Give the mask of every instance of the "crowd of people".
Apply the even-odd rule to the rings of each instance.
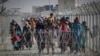
[[[40,54],[44,49],[45,48],[47,49],[47,53],[49,54],[49,50],[51,47],[53,55],[55,52],[55,48],[59,47],[61,49],[61,53],[64,53],[67,49],[68,45],[70,48],[70,52],[74,52],[72,51],[76,50],[76,53],[81,51],[81,50],[85,52],[85,44],[87,37],[87,32],[89,29],[85,21],[84,20],[81,24],[79,17],[76,17],[74,20],[74,22],[70,22],[70,18],[68,17],[61,17],[61,19],[55,19],[54,15],[53,14],[52,12],[50,15],[50,17],[46,18],[41,17],[41,18],[38,19],[34,18],[27,19],[25,20],[25,24],[26,25],[22,26],[23,28],[22,30],[19,24],[18,26],[18,23],[14,20],[13,19],[11,23],[10,24],[11,41],[14,48],[14,50],[23,50],[25,45],[29,50],[32,48],[32,44],[34,44],[35,39],[37,44],[38,48]],[[54,43],[58,42],[57,43],[57,44]],[[57,45],[57,47],[54,46]]]

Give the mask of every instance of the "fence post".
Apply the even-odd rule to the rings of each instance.
[[[92,22],[92,13],[89,18],[89,25],[91,32],[92,30],[92,26],[91,28]],[[93,45],[92,47],[92,42],[90,36],[89,37],[89,46],[92,50]]]
[[[98,19],[97,17],[98,21],[97,19],[98,23],[97,24],[99,28],[98,35],[98,49],[97,49],[100,54],[100,14],[98,14]]]
[[[87,24],[89,28],[90,23],[90,19],[89,21],[90,17],[90,14],[89,14],[86,21],[87,21]],[[87,36],[88,34],[87,39],[87,47],[89,47],[89,43],[90,41],[89,40],[90,36],[88,32]]]

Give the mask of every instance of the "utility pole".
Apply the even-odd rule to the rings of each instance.
[[[49,1],[49,11],[51,12],[52,11],[51,8],[51,4],[50,0]]]

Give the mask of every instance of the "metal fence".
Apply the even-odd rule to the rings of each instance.
[[[94,1],[94,0],[91,0],[91,2],[86,1],[86,3],[83,4],[81,6],[78,6],[75,8],[74,9],[68,10],[67,9],[66,10],[64,9],[64,10],[62,10],[62,13],[64,11],[65,13],[64,15],[68,16],[70,19],[71,22],[74,22],[75,17],[79,17],[80,18],[80,21],[82,23],[83,21],[86,21],[88,25],[88,26],[93,33],[93,35],[95,35],[93,39],[90,38],[90,36],[88,36],[88,44],[87,44],[88,47],[93,50],[97,52],[100,52],[100,48],[99,48],[100,47],[99,41],[100,42],[100,25],[99,24],[100,24],[100,1],[99,0],[97,1],[96,0]],[[81,0],[81,1],[85,1],[85,0]],[[77,1],[78,2],[78,1]],[[88,2],[88,3],[87,3]],[[79,4],[80,4],[80,3]]]
[[[57,35],[57,32],[53,31],[50,30],[48,31],[48,30],[42,30],[37,32],[35,32],[33,34],[35,39],[36,39],[36,43],[32,45],[32,48],[30,50],[28,48],[26,48],[26,45],[24,45],[25,48],[24,48],[24,50],[18,50],[18,51],[14,51],[14,49],[13,49],[13,45],[11,44],[11,38],[10,38],[6,40],[8,43],[5,44],[5,45],[3,46],[3,49],[0,50],[0,52],[1,54],[0,55],[3,55],[3,56],[13,56],[14,55],[14,56],[27,56],[30,55],[30,56],[35,56],[36,55],[36,56],[42,55],[43,56],[47,55],[47,56],[51,55],[52,56],[52,53],[53,51],[50,50],[54,50],[55,53],[53,54],[59,56],[60,55],[60,56],[63,55],[63,56],[66,56],[66,55],[73,55],[73,56],[78,54],[73,54],[73,52],[72,53],[70,53],[70,50],[76,50],[74,48],[76,43],[79,43],[74,41],[74,37],[76,37],[74,36],[74,31],[68,31],[68,32],[58,32],[59,34]],[[80,56],[84,55],[83,56],[91,56],[92,55],[92,56],[95,56],[95,54],[88,54],[90,51],[88,50],[88,47],[94,50],[98,50],[94,48],[98,48],[98,46],[96,46],[96,45],[100,44],[98,43],[98,44],[96,42],[97,42],[97,39],[99,42],[100,40],[98,40],[98,37],[94,37],[94,38],[88,37],[86,38],[86,43],[85,43],[86,44],[86,48],[85,49],[86,49],[86,52],[85,53],[83,52],[80,54]],[[39,50],[41,50],[43,48],[43,51],[41,53],[39,53]],[[70,47],[70,49],[69,48],[67,48],[68,45]],[[49,50],[49,54],[47,54],[48,53],[48,50]],[[92,41],[96,39],[96,41]],[[94,45],[96,43],[96,45]],[[51,49],[48,49],[51,48]],[[35,35],[37,35],[35,36]],[[61,52],[61,51],[63,51]],[[56,33],[56,34],[55,33]],[[88,35],[88,34],[87,34]],[[32,38],[33,39],[33,38]],[[66,48],[67,48],[67,49]],[[65,52],[64,52],[65,51]],[[64,53],[63,52],[64,52]],[[88,52],[88,53],[87,53]],[[69,54],[68,54],[69,53]]]
[[[100,45],[99,43],[100,41],[100,25],[99,27],[100,21],[100,9],[99,11],[100,7],[99,4],[100,6],[99,2],[100,4],[99,0],[98,2],[93,2],[86,4],[85,4],[81,6],[76,9],[77,11],[76,10],[75,14],[70,14],[68,15],[71,19],[72,22],[76,16],[80,17],[81,22],[84,21],[86,21],[88,24],[88,26],[91,30],[95,36],[95,37],[96,38],[92,39],[87,40],[92,43],[88,43],[89,46],[87,47],[89,47],[93,50],[100,52],[100,47],[99,49]],[[73,10],[73,12],[74,12],[74,11]],[[96,29],[96,30],[95,31],[95,29]]]
[[[100,52],[100,48],[99,47],[100,47],[99,41],[100,42],[100,26],[99,25],[100,24],[100,14],[87,14],[85,15],[85,14],[80,15],[79,13],[78,15],[69,15],[70,18],[71,18],[71,21],[73,21],[75,17],[78,16],[79,17],[82,24],[82,21],[86,21],[88,25],[88,26],[93,33],[93,35],[95,35],[93,39],[90,38],[90,36],[88,36],[89,37],[89,40],[88,41],[89,43],[88,43],[88,47],[90,47],[91,49]],[[96,34],[96,35],[95,35]]]

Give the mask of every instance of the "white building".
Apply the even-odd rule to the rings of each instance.
[[[39,16],[43,10],[43,7],[41,6],[33,6],[32,9],[32,14],[35,15]]]
[[[71,9],[75,7],[75,0],[58,0],[58,5],[59,11],[66,9]]]
[[[32,6],[32,13],[35,14],[36,14],[36,8],[38,8],[38,6]]]

